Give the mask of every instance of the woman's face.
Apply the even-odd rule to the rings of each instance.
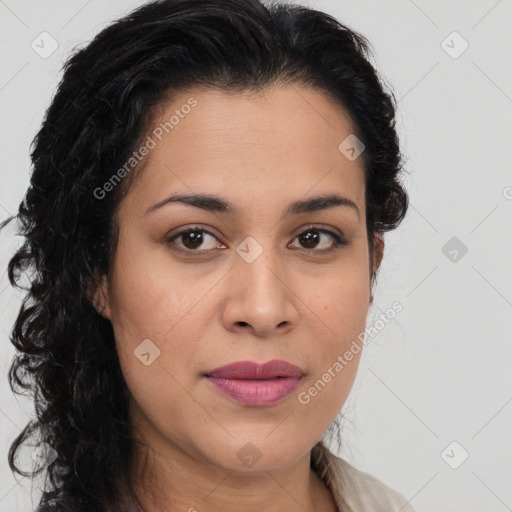
[[[102,284],[104,315],[112,322],[122,370],[132,397],[132,415],[138,434],[166,463],[179,457],[237,472],[281,471],[308,453],[329,427],[345,401],[353,383],[360,358],[360,339],[370,302],[370,265],[365,216],[365,189],[362,157],[349,159],[338,147],[354,131],[343,111],[326,96],[308,86],[268,88],[259,96],[194,89],[181,94],[160,109],[139,154],[147,153],[140,176],[123,199],[117,214],[120,233],[110,278]],[[302,377],[265,381],[216,380],[205,375],[229,363],[244,361],[262,363],[278,359],[302,369]],[[189,204],[165,199],[178,195],[208,195],[217,199]],[[339,204],[310,200],[327,195],[341,196]],[[375,265],[380,262],[383,242],[376,240]],[[214,384],[222,382],[239,394],[227,394]],[[228,202],[236,214],[222,206]],[[338,237],[347,244],[335,246]],[[190,233],[177,235],[190,227]]]

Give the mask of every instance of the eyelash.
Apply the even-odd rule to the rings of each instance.
[[[302,249],[308,253],[315,252],[322,254],[329,253],[332,251],[347,245],[348,243],[335,233],[329,230],[312,226],[308,226],[307,228],[296,236],[294,240],[309,231],[314,231],[330,235],[333,239],[332,248],[319,250],[313,249]],[[196,232],[206,233],[217,239],[215,235],[201,226],[197,225],[195,226],[190,226],[174,234],[165,241],[166,245],[170,246],[173,245],[174,240],[185,234]],[[172,247],[173,251],[195,256],[199,256],[212,251],[212,249],[199,250],[183,249]]]

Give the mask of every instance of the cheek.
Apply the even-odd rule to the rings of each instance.
[[[367,263],[363,254],[359,260],[354,259],[338,272],[332,272],[328,280],[315,280],[317,292],[311,301],[312,318],[316,326],[313,343],[315,348],[314,358],[317,362],[315,374],[310,377],[302,389],[306,394],[303,403],[308,402],[308,407],[318,410],[319,415],[329,410],[334,417],[345,401],[355,379],[363,347],[363,337],[369,305],[370,294],[369,293],[370,281]]]
[[[140,400],[147,398],[151,403],[151,395],[161,396],[163,390],[173,389],[178,385],[171,377],[181,375],[185,367],[191,372],[194,367],[194,356],[197,357],[199,334],[203,328],[201,321],[193,312],[195,294],[178,292],[171,287],[163,286],[161,280],[145,279],[139,282],[132,274],[118,291],[112,313],[113,317],[112,322],[118,355],[125,378],[134,395],[137,389],[141,390]]]
[[[185,276],[173,267],[169,257],[159,246],[146,244],[135,251],[136,244],[126,237],[117,249],[112,286],[109,290],[112,324],[120,330],[119,340],[130,338],[133,342],[147,338],[163,341],[195,305],[210,284],[208,278],[198,282],[190,282],[190,278]]]
[[[162,251],[132,251],[120,244],[115,262],[112,286],[109,291],[112,323],[121,367],[128,385],[137,401],[147,400],[149,404],[164,393],[176,407],[181,395],[179,382],[189,387],[197,371],[197,361],[202,334],[211,320],[207,315],[201,314],[205,301],[201,300],[220,278],[216,275],[192,276],[172,268],[168,258],[162,258]],[[190,397],[184,396],[180,399],[186,401]]]
[[[172,287],[158,269],[137,269],[137,265],[130,265],[126,272],[120,264],[118,273],[125,276],[112,291],[112,322],[119,360],[124,379],[132,397],[136,412],[135,421],[141,414],[151,424],[156,425],[169,436],[183,422],[195,422],[200,412],[190,393],[194,380],[195,370],[194,361],[199,349],[196,341],[202,328],[198,318],[190,313],[198,299],[193,288],[177,284],[174,278]]]
[[[346,264],[334,269],[321,279],[315,278],[315,282],[308,283],[317,290],[313,299],[311,308],[324,323],[330,334],[326,339],[330,341],[327,346],[333,348],[341,348],[354,337],[364,330],[367,315],[370,302],[370,279],[368,267],[368,259],[360,252],[360,257],[347,259]]]

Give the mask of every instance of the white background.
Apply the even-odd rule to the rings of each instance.
[[[512,0],[434,0],[351,1],[321,0],[300,3],[325,11],[368,37],[373,45],[379,71],[391,85],[399,101],[398,128],[407,161],[406,183],[411,199],[410,212],[398,231],[386,236],[386,253],[368,326],[397,300],[404,308],[367,346],[354,387],[344,409],[343,456],[357,467],[372,474],[407,497],[418,512],[436,511],[501,512],[512,508],[512,373],[509,368],[512,357],[511,323],[512,313],[512,170],[511,161],[512,129]],[[1,65],[0,70],[0,221],[16,211],[29,183],[29,146],[40,125],[60,77],[60,68],[74,46],[88,41],[109,22],[142,3],[134,0],[26,1],[0,0]],[[27,479],[14,479],[7,465],[7,448],[31,415],[32,407],[28,399],[14,397],[5,378],[15,350],[8,339],[22,296],[10,288],[4,268],[18,243],[12,224],[0,234],[0,511],[23,512],[34,510],[39,494]],[[43,60],[30,45],[45,30],[60,44],[54,54]],[[454,236],[469,249],[454,262],[441,249]],[[457,52],[462,47],[455,30],[470,46],[455,59],[445,51]],[[452,469],[445,460],[455,464],[465,449],[470,457],[457,469]],[[458,444],[442,458],[443,450],[454,441]]]

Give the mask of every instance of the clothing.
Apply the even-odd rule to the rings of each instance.
[[[330,490],[338,507],[338,512],[414,512],[413,508],[401,494],[371,475],[357,469],[342,458],[337,457],[319,442],[312,450],[312,466]]]
[[[336,456],[325,447],[322,443],[318,443],[312,450],[311,465],[313,469],[325,483],[331,492],[337,505],[339,512],[414,512],[413,508],[401,494],[392,489],[376,478],[367,473],[360,471],[343,459]],[[126,504],[120,505],[119,512],[141,512],[134,500],[127,499]],[[75,512],[73,511],[65,511],[39,506],[35,512]]]

